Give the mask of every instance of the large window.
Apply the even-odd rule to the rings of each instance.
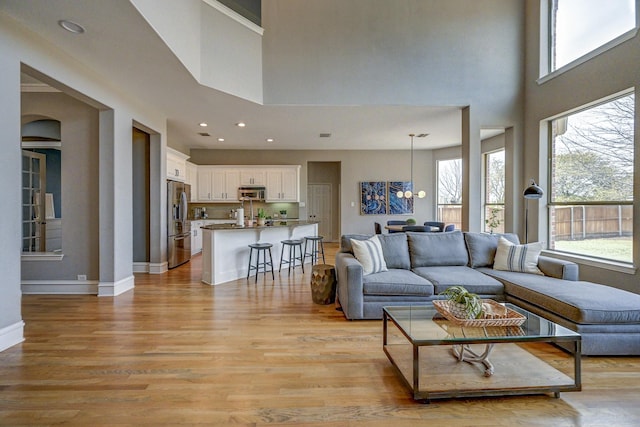
[[[550,71],[554,71],[594,50],[630,30],[636,27],[635,12],[635,0],[550,0]]]
[[[438,221],[448,224],[455,224],[456,229],[461,229],[462,225],[462,214],[461,210],[462,196],[462,159],[446,160],[438,161],[437,167],[438,179]]]
[[[505,152],[503,148],[502,150],[486,153],[484,156],[485,163],[484,202],[484,231],[492,233],[504,233],[504,206],[505,184]]]
[[[632,262],[634,153],[634,94],[632,93],[596,106],[553,120],[551,124],[550,219],[550,249],[623,262]]]

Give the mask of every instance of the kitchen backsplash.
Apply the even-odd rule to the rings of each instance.
[[[195,202],[189,203],[189,209],[190,219],[201,219],[196,217],[197,208],[205,209],[208,219],[230,219],[232,210],[242,207],[244,207],[246,217],[249,216],[250,203],[246,200],[243,204],[238,202],[232,203],[203,203]],[[280,211],[286,211],[286,217],[289,219],[299,219],[299,208],[298,203],[275,203],[253,202],[253,216],[256,217],[259,208],[264,209],[266,216],[274,218],[278,217],[282,217]]]

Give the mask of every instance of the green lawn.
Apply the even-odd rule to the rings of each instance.
[[[555,248],[559,250],[584,255],[591,256],[632,263],[632,237],[617,237],[615,238],[609,238],[593,239],[570,241],[555,241]]]

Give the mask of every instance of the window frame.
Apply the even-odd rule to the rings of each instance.
[[[548,242],[552,242],[552,210],[556,207],[581,206],[633,206],[637,196],[634,192],[632,200],[616,201],[609,200],[601,201],[555,202],[552,199],[553,167],[553,147],[554,141],[552,125],[555,120],[581,113],[632,94],[637,95],[633,87],[614,94],[557,115],[546,120],[547,126],[547,177],[548,187],[545,194],[547,214],[547,236]],[[579,253],[558,249],[549,249],[548,244],[545,252],[559,258],[574,261],[578,260],[584,264],[631,274],[635,274],[636,266],[634,262],[635,256],[632,248],[632,261],[630,262],[588,254]],[[637,165],[633,165],[633,171],[635,177]],[[637,230],[632,229],[632,240]],[[634,122],[638,114],[636,110],[634,114]],[[637,147],[634,142],[634,158]],[[634,141],[637,140],[637,135],[634,135]],[[634,129],[638,126],[634,125]]]
[[[490,167],[489,166],[490,155],[501,152],[502,151],[506,168],[506,150],[504,146],[493,150],[482,153],[483,155],[483,202],[482,215],[483,231],[488,233],[487,218],[487,213],[489,208],[494,206],[502,208],[502,215],[501,224],[493,230],[499,233],[504,233],[504,222],[505,204],[504,197],[502,203],[495,203],[488,200],[489,195],[487,191]],[[506,173],[503,176],[503,182],[506,186]]]
[[[547,35],[541,37],[540,54],[540,75],[536,83],[540,85],[606,52],[627,41],[634,39],[640,29],[640,0],[635,0],[635,27],[608,41],[568,63],[552,71],[552,58],[553,36],[554,23],[552,13],[554,0],[541,0],[540,35]]]
[[[455,224],[456,229],[461,229],[462,225],[462,218],[461,214],[462,206],[462,186],[460,190],[461,194],[460,203],[440,203],[440,183],[441,163],[443,162],[460,161],[462,166],[462,157],[455,157],[451,158],[445,158],[436,160],[436,197],[435,201],[436,209],[436,217],[437,221],[444,222],[448,224]],[[443,218],[443,207],[458,207],[460,211],[459,218],[460,216],[460,221],[454,221],[447,218]]]

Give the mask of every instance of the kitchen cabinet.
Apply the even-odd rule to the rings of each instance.
[[[187,161],[186,164],[186,177],[185,182],[191,186],[190,201],[196,201],[198,196],[197,187],[197,173],[198,167],[197,165]]]
[[[203,225],[203,221],[191,221],[191,255],[194,255],[202,251],[202,232],[201,228]]]
[[[266,175],[266,202],[299,202],[299,185],[300,165],[293,166],[285,166],[277,168],[268,169]]]
[[[247,168],[245,169],[240,169],[240,185],[265,185],[266,181],[266,171],[261,168]]]
[[[228,202],[238,202],[238,188],[240,185],[240,174],[239,170],[213,166],[199,166],[197,174],[197,201]]]
[[[185,182],[186,178],[186,160],[190,157],[185,154],[171,148],[167,146],[166,163],[166,175],[168,179]]]

